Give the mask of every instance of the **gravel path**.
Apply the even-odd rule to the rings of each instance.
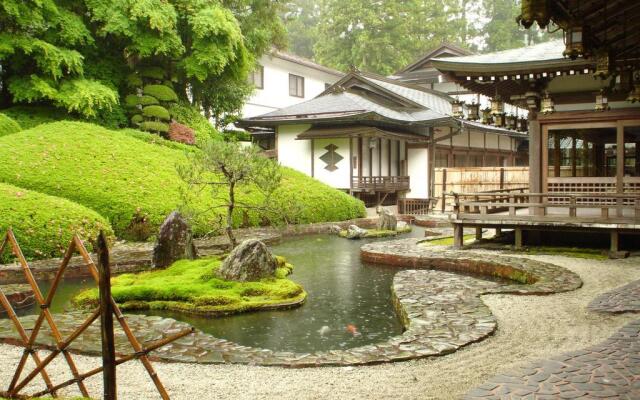
[[[436,399],[459,398],[472,388],[481,384],[491,376],[534,359],[544,358],[596,344],[610,337],[622,326],[635,319],[637,315],[605,315],[587,311],[586,306],[598,295],[640,278],[640,258],[601,261],[574,259],[556,256],[532,256],[531,258],[563,266],[579,274],[585,285],[577,291],[546,296],[487,295],[482,298],[498,319],[498,330],[493,337],[443,357],[378,366],[306,369],[296,370],[267,367],[253,367],[234,365],[209,366],[178,364],[155,364],[157,371],[174,399],[322,399],[326,398],[351,399]],[[118,368],[120,398],[125,399],[146,399],[159,398],[140,364],[133,363]],[[5,390],[20,352],[17,347],[0,345],[0,388]],[[81,371],[98,364],[98,359],[76,356]],[[86,382],[95,396],[100,393],[100,376]],[[63,371],[57,378],[68,377],[67,369],[58,361],[49,372]],[[75,388],[67,394],[77,394]],[[36,388],[42,387],[39,380]]]

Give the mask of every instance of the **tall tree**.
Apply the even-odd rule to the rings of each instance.
[[[317,32],[318,26],[321,16],[321,8],[317,1],[309,0],[295,0],[287,2],[285,12],[283,17],[288,36],[288,47],[291,52],[300,56],[308,58],[314,58],[314,46],[317,40]]]

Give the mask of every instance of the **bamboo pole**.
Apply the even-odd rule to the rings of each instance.
[[[103,230],[98,236],[97,245],[97,249],[99,272],[99,297],[101,313],[101,331],[102,345],[103,375],[103,398],[106,400],[113,400],[117,399],[115,342],[113,320],[113,309],[111,305],[111,283],[110,285],[111,274],[109,262],[109,252]]]

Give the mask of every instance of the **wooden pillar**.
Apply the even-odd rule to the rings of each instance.
[[[358,177],[359,181],[361,181],[363,176],[362,172],[363,162],[362,160],[363,156],[363,141],[362,137],[358,137],[357,145],[358,147],[358,152],[357,156],[358,160]]]
[[[521,249],[523,245],[523,233],[522,228],[518,227],[517,226],[514,230],[515,242],[515,248],[517,249]]]
[[[475,235],[475,239],[479,241],[480,240],[482,239],[482,227],[476,227]]]
[[[380,137],[378,140],[378,176],[382,176],[382,140]]]
[[[435,191],[435,151],[436,143],[433,130],[427,127],[427,133],[429,134],[430,142],[429,140],[428,155],[428,189],[427,198],[431,198],[434,197]]]
[[[554,152],[553,150],[554,158],[554,176],[556,177],[560,177],[561,175],[561,155],[562,157],[560,146],[560,135],[556,132],[553,137],[554,143]]]
[[[314,177],[315,175],[314,155],[314,139],[312,139],[310,140],[311,152],[310,150],[311,158],[311,176]]]
[[[373,175],[373,149],[371,146],[371,138],[369,138],[367,145],[369,152],[369,173],[369,177],[372,177]]]
[[[546,146],[543,147],[540,123],[538,122],[536,114],[534,111],[529,111],[529,167],[530,171],[529,180],[529,188],[530,192],[537,193],[543,192],[542,183],[542,151]],[[540,199],[530,199],[531,202],[540,201]]]
[[[463,247],[464,241],[464,229],[462,224],[454,224],[454,248],[459,249]]]
[[[400,157],[401,155],[401,141],[399,140],[396,141],[397,147],[396,151],[397,153],[397,176],[402,176],[401,166],[401,164],[402,166]]]
[[[624,193],[624,160],[625,156],[624,139],[624,126],[621,121],[618,121],[617,126],[616,167],[616,189],[617,193]]]
[[[610,232],[610,252],[615,253],[619,251],[619,232],[614,230]]]
[[[354,168],[353,144],[353,137],[349,137],[349,158],[350,178],[350,189],[352,189],[353,189]],[[350,194],[351,194],[351,190],[350,190]]]
[[[111,300],[111,286],[110,282],[111,274],[109,260],[109,252],[104,232],[100,231],[97,241],[98,269],[99,273],[99,293],[102,346],[103,374],[103,395],[105,400],[117,400],[115,340],[114,336],[113,313],[113,306]]]
[[[392,152],[392,148],[391,150],[392,143],[391,139],[387,139],[388,150],[387,153],[388,160],[387,164],[387,176],[392,176],[391,166],[392,166],[391,158]]]
[[[573,136],[572,139],[572,144],[570,158],[571,156],[571,176],[576,178],[577,174],[577,141],[575,136]]]
[[[446,208],[446,202],[447,182],[447,168],[443,168],[442,173],[442,191],[441,208],[441,212],[444,213]]]

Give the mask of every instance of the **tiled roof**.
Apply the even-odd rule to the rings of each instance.
[[[324,66],[306,58],[292,54],[279,50],[274,49],[270,53],[271,56],[275,57],[317,70],[334,75],[337,77],[341,77],[346,74],[342,72],[329,67]]]

